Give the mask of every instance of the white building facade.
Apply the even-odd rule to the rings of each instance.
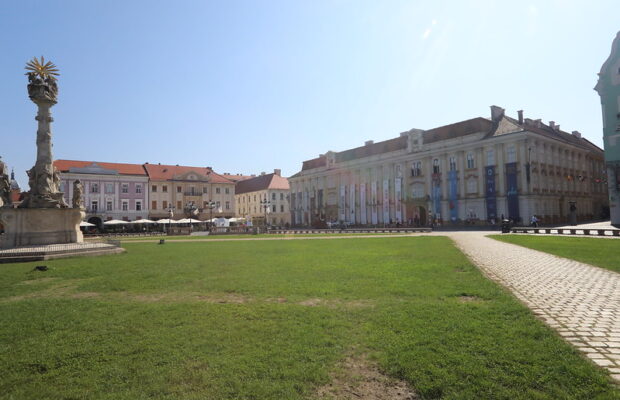
[[[492,119],[477,118],[425,131],[416,129],[401,133],[400,137],[377,143],[367,142],[364,146],[336,153],[329,152],[315,159],[305,161],[301,171],[289,179],[291,190],[291,219],[294,226],[319,226],[327,221],[345,222],[352,225],[429,225],[431,221],[446,224],[484,224],[497,222],[502,216],[526,223],[534,214],[544,223],[553,224],[567,222],[571,212],[580,220],[599,219],[608,209],[602,150],[582,137],[579,132],[567,133],[552,121],[547,125],[538,120],[524,119],[521,111],[518,119],[508,118],[500,107],[492,106]]]

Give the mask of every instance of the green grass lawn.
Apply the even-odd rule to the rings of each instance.
[[[620,393],[605,374],[539,321],[515,299],[479,273],[446,237],[388,238],[370,239],[202,242],[170,243],[162,246],[149,243],[126,244],[127,253],[114,256],[47,261],[49,272],[34,272],[32,267],[41,263],[3,264],[0,279],[0,399],[315,399],[318,387],[326,385],[341,361],[352,354],[363,354],[389,376],[407,381],[422,399],[620,399]]]
[[[279,238],[302,237],[330,237],[347,236],[382,235],[403,235],[403,233],[389,232],[384,233],[380,232],[364,233],[350,233],[345,230],[343,233],[327,233],[305,234],[259,234],[255,235],[249,234],[232,234],[228,235],[224,234],[204,235],[197,235],[193,236],[189,235],[170,236],[162,235],[154,236],[120,237],[111,237],[111,239],[117,239],[126,242],[150,240],[157,241],[161,239],[174,241],[177,240],[201,240],[224,239],[242,239],[265,238]]]
[[[620,272],[620,240],[582,237],[520,235],[491,235],[492,238],[506,242],[515,244],[567,258],[573,259],[582,262],[611,270],[616,272]]]

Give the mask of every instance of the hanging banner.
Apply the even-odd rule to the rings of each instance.
[[[402,178],[395,178],[395,219],[397,223],[402,222],[402,211],[401,190],[402,190],[401,186]]]
[[[458,198],[457,171],[453,170],[448,172],[449,194],[449,199],[450,221],[455,222],[458,218]]]
[[[441,218],[441,182],[438,178],[433,181],[432,195],[433,201],[433,209],[436,218]]]
[[[514,221],[518,223],[520,217],[519,212],[518,186],[517,181],[518,183],[517,169],[516,162],[506,163],[506,188],[508,208],[508,217]]]
[[[390,219],[389,214],[389,181],[388,179],[384,179],[383,184],[383,197],[382,201],[383,207],[383,223],[385,224],[389,223]]]
[[[349,190],[349,219],[348,221],[353,224],[357,223],[356,222],[356,199],[355,184],[351,184]]]
[[[377,224],[378,224],[377,196],[377,183],[378,182],[374,181],[371,184],[371,203],[372,207],[371,214],[371,223],[376,225]]]
[[[346,185],[340,185],[339,207],[339,221],[343,222],[344,221],[346,216],[345,211],[346,202],[345,204],[346,196]]]
[[[486,202],[486,212],[488,220],[497,218],[496,192],[495,183],[495,175],[494,166],[486,166],[485,169],[485,176],[486,188],[485,192]]]
[[[363,225],[367,224],[367,217],[366,212],[367,214],[366,195],[366,184],[363,183],[359,185],[360,195],[360,223]]]

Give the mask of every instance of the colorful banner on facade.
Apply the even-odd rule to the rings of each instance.
[[[375,181],[371,182],[371,208],[372,206],[371,215],[371,220],[372,224],[378,224],[378,213],[377,206],[378,208],[377,189],[377,183],[378,182]]]
[[[433,183],[432,191],[433,209],[436,218],[441,218],[441,182],[439,179],[435,179],[432,183]]]
[[[457,170],[452,170],[448,172],[449,196],[449,203],[450,221],[455,222],[458,218],[458,189]]]
[[[403,221],[402,214],[402,203],[401,199],[402,187],[402,178],[395,178],[395,216],[396,222],[401,222]]]
[[[516,162],[506,163],[506,188],[508,208],[508,217],[515,221],[519,221],[520,216],[519,213],[518,185],[517,169]]]
[[[346,199],[346,185],[340,185],[339,207],[339,221],[345,221],[346,213],[345,215]]]
[[[303,212],[303,205],[302,192],[298,192],[298,196],[297,197],[298,201],[298,205],[299,205],[296,212],[297,212],[297,221],[299,224],[303,224],[302,214]]]
[[[360,223],[363,225],[367,224],[367,218],[366,189],[366,184],[363,183],[359,185],[360,195]]]
[[[356,195],[355,188],[356,184],[352,184],[350,185],[349,196],[349,217],[348,221],[353,224],[357,223],[356,222],[356,204],[355,199]]]
[[[487,219],[497,219],[496,191],[495,180],[495,175],[494,166],[486,166],[485,169],[485,176],[486,188],[485,192],[486,202],[486,211]]]
[[[382,200],[383,212],[383,223],[385,224],[389,223],[390,219],[389,214],[389,181],[388,179],[384,179],[383,184],[383,196]]]

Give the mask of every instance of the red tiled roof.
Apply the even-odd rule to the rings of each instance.
[[[493,128],[493,124],[490,120],[480,117],[451,124],[424,131],[423,134],[423,143],[426,144],[455,138],[481,132],[488,132]]]
[[[289,185],[288,179],[275,174],[274,172],[270,174],[263,175],[237,182],[235,189],[235,194],[240,194],[262,190],[270,189],[289,190],[290,186]]]
[[[207,178],[212,183],[234,183],[233,181],[215,172],[211,169],[206,167],[197,167],[173,165],[151,164],[144,164],[144,167],[150,179],[159,180],[169,180],[178,179],[180,176],[190,172],[194,172],[204,178]]]
[[[399,150],[407,148],[407,135],[371,144],[351,149],[336,153],[335,158],[336,162],[341,162],[370,156]]]
[[[100,167],[105,169],[116,170],[119,174],[126,175],[147,175],[142,164],[113,163],[92,161],[63,160],[54,160],[54,166],[61,172],[69,172],[69,168],[84,168],[95,164]]]
[[[302,170],[307,170],[326,166],[327,165],[326,160],[326,156],[323,155],[319,157],[314,159],[308,160],[303,162],[302,166]]]

